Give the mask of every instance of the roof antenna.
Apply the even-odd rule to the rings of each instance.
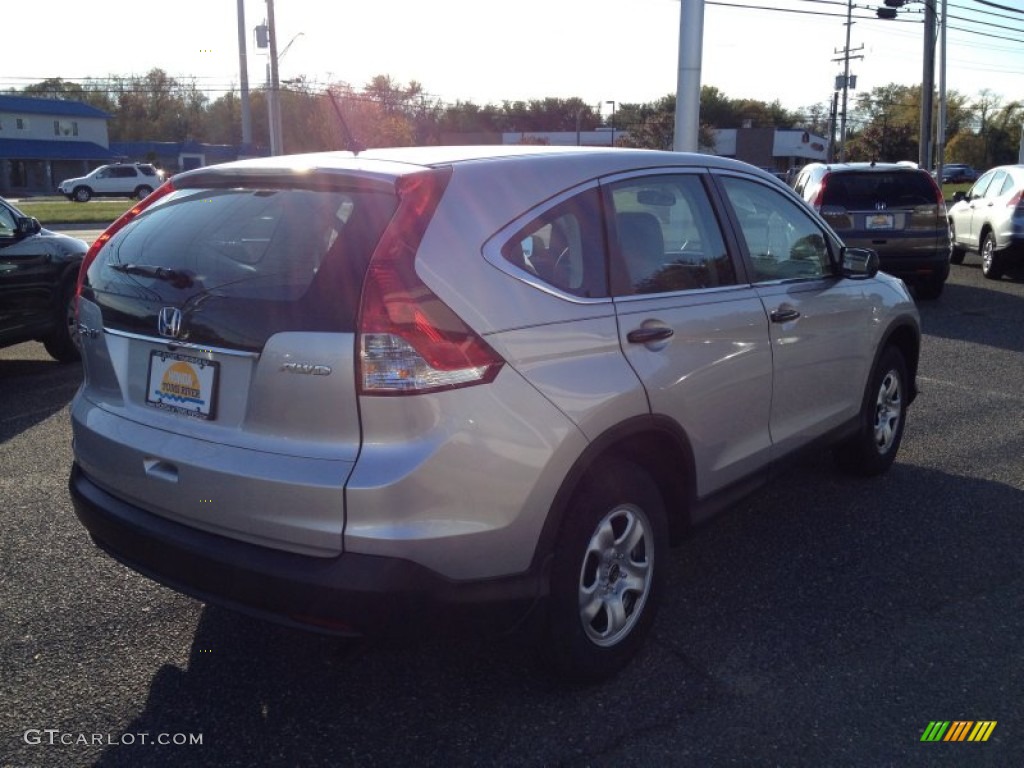
[[[332,90],[329,86],[326,91],[336,112],[342,128],[347,149],[355,154],[357,154],[365,148],[356,141],[345,119],[338,103]]]

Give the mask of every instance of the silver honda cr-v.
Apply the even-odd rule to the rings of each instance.
[[[86,378],[72,405],[75,462],[69,483],[77,514],[100,547],[140,572],[190,595],[282,622],[344,634],[397,632],[474,617],[495,628],[531,627],[552,667],[571,678],[597,680],[628,662],[652,623],[666,571],[668,545],[688,527],[762,479],[779,459],[811,444],[833,446],[840,466],[866,475],[886,471],[896,456],[915,387],[920,331],[915,307],[901,281],[878,272],[874,252],[845,248],[828,226],[782,183],[749,165],[709,156],[644,151],[519,147],[434,147],[259,159],[182,172],[121,218],[91,247],[78,280],[78,316]]]

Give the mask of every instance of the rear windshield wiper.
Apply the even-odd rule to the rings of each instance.
[[[193,286],[194,282],[192,274],[188,272],[157,266],[130,264],[109,264],[110,268],[126,274],[148,277],[168,282],[174,287],[180,289],[185,289]]]

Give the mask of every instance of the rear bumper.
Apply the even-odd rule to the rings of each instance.
[[[949,273],[950,265],[949,252],[941,252],[937,254],[922,256],[923,255],[880,254],[880,267],[883,271],[909,281],[938,279],[945,280]]]
[[[203,601],[279,623],[310,630],[343,635],[407,635],[412,632],[478,629],[509,632],[522,622],[546,591],[545,566],[536,572],[473,582],[454,581],[418,564],[397,558],[352,554],[324,558],[279,551],[205,532],[154,515],[116,498],[100,488],[75,463],[68,482],[75,513],[100,548],[130,568],[162,584]]]

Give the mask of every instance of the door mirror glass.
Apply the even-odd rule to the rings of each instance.
[[[879,272],[879,256],[874,250],[861,248],[844,247],[842,253],[842,270],[844,277],[858,279],[872,278]]]

